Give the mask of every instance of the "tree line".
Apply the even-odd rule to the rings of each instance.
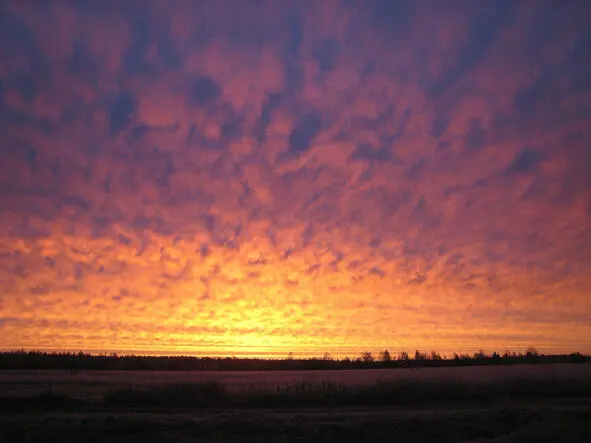
[[[580,363],[591,362],[591,356],[578,353],[559,355],[542,355],[532,347],[523,352],[487,353],[480,351],[473,354],[455,354],[445,357],[436,352],[427,353],[418,350],[411,354],[404,352],[394,355],[385,349],[377,354],[364,352],[356,358],[333,359],[329,353],[320,358],[294,358],[291,353],[284,359],[241,358],[231,357],[151,356],[107,354],[98,355],[87,353],[27,351],[19,350],[0,353],[0,369],[7,370],[40,369],[67,370],[238,370],[316,370],[398,368],[471,366],[476,365],[496,365],[566,363]]]

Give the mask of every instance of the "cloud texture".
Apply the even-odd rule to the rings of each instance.
[[[441,350],[522,349],[531,343],[546,351],[591,350],[591,40],[588,24],[591,8],[580,1],[288,1],[29,1],[4,1],[0,7],[0,347],[284,355],[288,352],[348,354],[379,347]]]

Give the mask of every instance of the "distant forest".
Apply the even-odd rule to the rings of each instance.
[[[477,352],[472,355],[464,354],[454,354],[450,357],[442,357],[438,352],[426,353],[417,350],[413,355],[403,352],[394,356],[386,349],[376,355],[366,351],[356,358],[333,359],[328,352],[321,358],[311,358],[301,359],[289,357],[284,359],[237,358],[233,357],[220,358],[181,356],[144,356],[111,354],[105,355],[95,355],[87,353],[51,353],[36,351],[10,351],[0,353],[0,370],[48,369],[57,370],[157,370],[178,371],[213,370],[225,371],[232,370],[240,371],[253,370],[321,370],[438,367],[489,365],[538,364],[563,363],[582,363],[591,362],[591,356],[578,353],[563,355],[544,355],[539,353],[532,347],[522,353],[508,352],[504,354]]]

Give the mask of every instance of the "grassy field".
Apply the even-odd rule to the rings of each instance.
[[[159,386],[215,382],[223,385],[226,390],[232,392],[255,388],[262,389],[272,389],[304,382],[311,384],[328,383],[342,385],[349,387],[370,386],[379,383],[402,383],[423,382],[484,384],[521,381],[570,380],[577,382],[591,381],[591,364],[553,364],[549,365],[483,366],[428,368],[327,370],[311,371],[77,371],[55,370],[10,370],[0,371],[0,396],[23,395],[31,395],[50,391],[54,393],[86,399],[98,399],[109,391],[128,388],[144,389]]]
[[[0,442],[41,441],[57,442],[192,441],[486,441],[584,441],[591,433],[591,364],[577,365],[536,365],[378,370],[277,372],[120,372],[12,371],[0,372]]]
[[[518,443],[537,442],[587,442],[591,431],[591,414],[588,404],[553,403],[497,406],[485,408],[387,409],[349,409],[270,411],[255,410],[189,413],[106,413],[44,414],[0,416],[0,428],[3,442],[91,443],[166,442],[344,442],[481,442],[497,443],[504,442]]]

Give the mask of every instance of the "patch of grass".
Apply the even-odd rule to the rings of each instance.
[[[13,413],[39,411],[54,411],[52,412],[86,409],[88,405],[86,401],[55,393],[49,391],[29,396],[0,397],[0,412],[9,412]]]
[[[228,390],[224,384],[217,382],[183,383],[139,388],[131,387],[110,391],[98,400],[81,400],[62,395],[47,393],[32,396],[6,397],[0,400],[0,409],[21,411],[28,410],[98,410],[102,411],[117,410],[180,410],[222,408],[296,408],[319,407],[374,406],[417,406],[443,404],[485,404],[493,402],[509,402],[525,400],[564,398],[591,398],[591,380],[573,379],[533,379],[483,381],[433,380],[401,380],[354,386],[326,381],[302,381],[275,386],[251,385],[238,390]]]
[[[106,395],[100,403],[106,406],[168,408],[238,407],[275,408],[337,406],[398,406],[448,403],[506,401],[545,398],[572,398],[591,397],[591,381],[581,380],[539,380],[534,379],[480,383],[456,381],[428,381],[382,382],[367,386],[348,386],[341,383],[301,381],[272,388],[264,386],[252,387],[236,392],[227,392],[222,384],[208,383],[173,385],[142,389],[125,389],[112,392]]]
[[[527,407],[512,407],[500,410],[494,407],[473,410],[465,409],[443,408],[439,410],[413,411],[377,408],[346,410],[326,408],[304,411],[282,412],[270,410],[263,411],[207,412],[200,414],[161,413],[157,414],[41,414],[0,417],[0,440],[13,443],[26,442],[68,443],[83,441],[87,443],[113,443],[173,441],[179,443],[200,441],[215,442],[336,442],[343,443],[365,441],[428,442],[487,442],[492,443],[511,442],[566,442],[587,441],[591,425],[591,411],[589,407],[567,408],[555,402]]]
[[[182,408],[180,409],[199,407],[218,407],[223,405],[226,399],[226,390],[224,385],[216,382],[207,382],[203,383],[188,383],[159,386],[145,389],[129,388],[115,390],[107,393],[100,402],[100,406],[109,407],[142,408]]]

